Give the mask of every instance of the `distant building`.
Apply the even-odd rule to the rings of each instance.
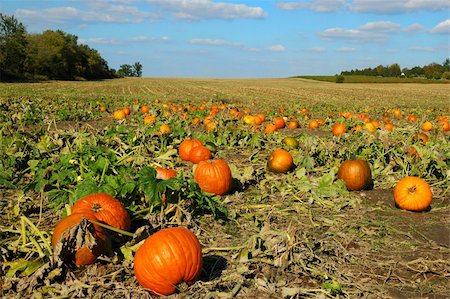
[[[402,72],[400,76],[402,78],[406,78],[406,77],[405,73]]]

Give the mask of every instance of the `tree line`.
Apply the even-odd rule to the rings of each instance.
[[[21,80],[46,80],[50,79],[67,80],[93,80],[132,76],[138,77],[142,76],[142,64],[137,62],[132,65],[123,63],[117,71],[109,67],[107,61],[100,55],[98,51],[86,45],[78,43],[78,37],[60,30],[47,30],[41,33],[33,34],[27,32],[24,25],[13,16],[4,15],[0,13],[0,81]]]
[[[404,76],[410,78],[416,78],[439,79],[443,79],[450,80],[450,60],[448,57],[442,64],[434,63],[429,64],[424,66],[416,66],[410,69],[406,68],[401,69],[399,64],[395,63],[387,66],[378,65],[378,66],[374,68],[356,69],[349,71],[342,71],[340,75],[363,75],[370,76],[393,77],[400,77]]]

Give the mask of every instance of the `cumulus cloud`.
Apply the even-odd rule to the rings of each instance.
[[[450,19],[448,19],[440,23],[431,30],[432,33],[439,34],[450,34]]]
[[[190,44],[200,45],[217,46],[239,47],[242,47],[243,45],[241,43],[228,41],[221,39],[217,39],[199,38],[194,38],[189,41]]]
[[[348,47],[340,47],[342,48],[337,48],[336,51],[341,52],[355,52],[356,50],[356,48]]]
[[[350,2],[349,8],[351,11],[363,13],[389,14],[393,14],[411,12],[425,10],[429,11],[444,10],[450,8],[450,1],[446,0],[354,0]]]
[[[189,41],[190,44],[197,45],[211,46],[224,47],[232,47],[241,49],[245,51],[252,52],[261,52],[265,51],[272,52],[285,52],[285,47],[280,44],[276,44],[263,48],[253,47],[249,47],[243,44],[238,42],[228,41],[221,39],[199,38],[194,38]]]
[[[353,29],[347,29],[336,27],[327,29],[318,35],[324,39],[331,40],[341,39],[348,40],[354,42],[377,42],[384,41],[388,39],[390,34],[401,31],[400,25],[396,23],[388,21],[380,21],[376,22],[370,22],[363,25],[357,28]]]
[[[78,41],[82,44],[99,44],[114,45],[134,43],[165,43],[170,42],[169,38],[165,36],[159,37],[137,36],[136,36],[125,39],[117,39],[97,37],[84,39],[86,38],[79,38]]]
[[[268,51],[273,52],[284,52],[286,50],[284,46],[280,44],[276,44],[274,45],[273,45],[267,48]]]
[[[345,6],[346,2],[345,0],[311,0],[313,1],[303,2],[298,1],[296,2],[281,2],[277,4],[277,7],[282,10],[310,10],[318,12],[334,12],[340,9]]]
[[[18,19],[30,22],[41,22],[64,23],[76,22],[97,23],[138,23],[148,19],[158,19],[160,15],[150,12],[144,12],[140,11],[135,7],[123,5],[115,5],[104,2],[91,1],[86,9],[82,9],[70,6],[52,7],[39,10],[25,9],[18,9],[15,11],[15,15]]]
[[[421,32],[426,31],[426,29],[423,25],[415,23],[410,25],[403,30],[406,32]]]
[[[256,19],[264,18],[266,16],[266,12],[260,7],[249,6],[244,4],[237,4],[221,2],[216,2],[209,0],[192,0],[188,1],[184,0],[147,0],[151,5],[164,11],[170,12],[177,19],[193,20],[212,19],[226,19],[228,20],[245,18]]]
[[[412,47],[407,48],[412,51],[423,52],[432,52],[436,51],[436,49],[431,47],[414,46]]]

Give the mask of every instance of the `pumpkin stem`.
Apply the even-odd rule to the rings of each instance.
[[[102,210],[101,204],[97,203],[93,203],[92,208],[93,212],[96,213]]]
[[[415,193],[417,188],[415,184],[414,186],[409,187],[408,189],[409,193]]]

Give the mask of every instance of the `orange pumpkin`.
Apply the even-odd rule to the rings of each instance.
[[[103,232],[102,228],[94,223],[93,226],[95,231],[91,232],[95,240],[95,244],[90,248],[86,245],[79,248],[74,248],[75,254],[73,258],[76,265],[78,266],[82,265],[86,265],[94,263],[99,255],[106,253],[110,250],[110,241]],[[56,226],[53,232],[52,239],[52,245],[54,250],[58,242],[63,238],[68,238],[68,234],[70,230],[81,222],[84,218],[90,221],[99,221],[92,213],[80,214],[75,213],[70,215],[67,217],[62,219]]]
[[[309,128],[314,129],[318,128],[319,126],[319,122],[316,120],[311,120],[308,125]]]
[[[431,122],[427,121],[425,121],[422,125],[421,127],[424,132],[428,132],[432,130],[433,128],[433,124]]]
[[[197,139],[192,138],[188,138],[181,142],[179,148],[179,154],[180,158],[184,161],[190,161],[190,157],[189,156],[192,149],[192,148],[203,145],[201,141]]]
[[[299,122],[294,120],[293,121],[289,121],[287,127],[291,129],[294,129],[299,128]]]
[[[273,151],[269,157],[267,164],[268,169],[272,172],[281,173],[285,173],[292,169],[294,165],[292,156],[289,152],[285,150],[280,148]]]
[[[147,124],[151,124],[155,122],[156,122],[156,117],[151,115],[148,115],[144,117],[144,123]]]
[[[265,133],[270,134],[274,133],[277,129],[275,125],[271,123],[267,123],[264,129],[264,131]]]
[[[145,114],[149,113],[150,109],[149,106],[145,105],[141,107],[141,112]]]
[[[367,188],[371,185],[372,181],[372,176],[370,167],[367,161],[363,160],[358,160],[347,160],[342,163],[339,169],[337,174],[338,178],[344,181],[346,186],[348,190],[353,191],[359,191]]]
[[[432,192],[430,187],[428,183],[424,180],[418,177],[410,176],[402,179],[398,182],[394,189],[394,200],[396,205],[401,209],[412,211],[423,211],[428,209],[432,201]]]
[[[277,129],[280,129],[285,127],[285,121],[283,117],[275,117],[273,121],[274,124]]]
[[[336,123],[332,128],[332,132],[334,136],[339,136],[343,135],[346,131],[347,129],[345,125],[341,123]]]
[[[213,160],[203,161],[199,162],[195,170],[194,175],[194,180],[199,186],[202,191],[218,195],[222,195],[227,193],[231,190],[232,182],[232,177],[231,170],[228,164],[225,160],[215,159]]]
[[[385,130],[389,131],[393,131],[394,127],[395,126],[391,123],[385,123],[384,126]]]
[[[175,170],[171,169],[165,169],[161,167],[157,166],[155,169],[157,174],[156,177],[158,179],[166,180],[177,176],[177,172]]]
[[[113,115],[114,119],[125,119],[127,115],[126,115],[124,110],[122,109],[118,110],[117,110],[113,112]]]
[[[72,213],[85,214],[92,214],[101,222],[103,222],[113,227],[128,231],[130,228],[131,222],[127,211],[122,203],[113,197],[105,193],[96,193],[84,197],[78,200],[72,208]]]
[[[200,275],[202,268],[202,257],[201,246],[196,236],[189,229],[182,227],[174,227],[160,230],[146,239],[136,252],[134,260],[134,272],[139,284],[156,295],[162,296],[166,296],[174,293],[178,284],[184,281],[189,285],[193,284]]]
[[[209,160],[211,157],[211,151],[207,148],[205,146],[201,145],[202,146],[199,146],[192,148],[189,154],[189,161],[194,162],[192,163],[197,164],[201,161]]]
[[[162,124],[160,127],[159,134],[168,134],[172,133],[172,131],[170,127],[166,124]]]

